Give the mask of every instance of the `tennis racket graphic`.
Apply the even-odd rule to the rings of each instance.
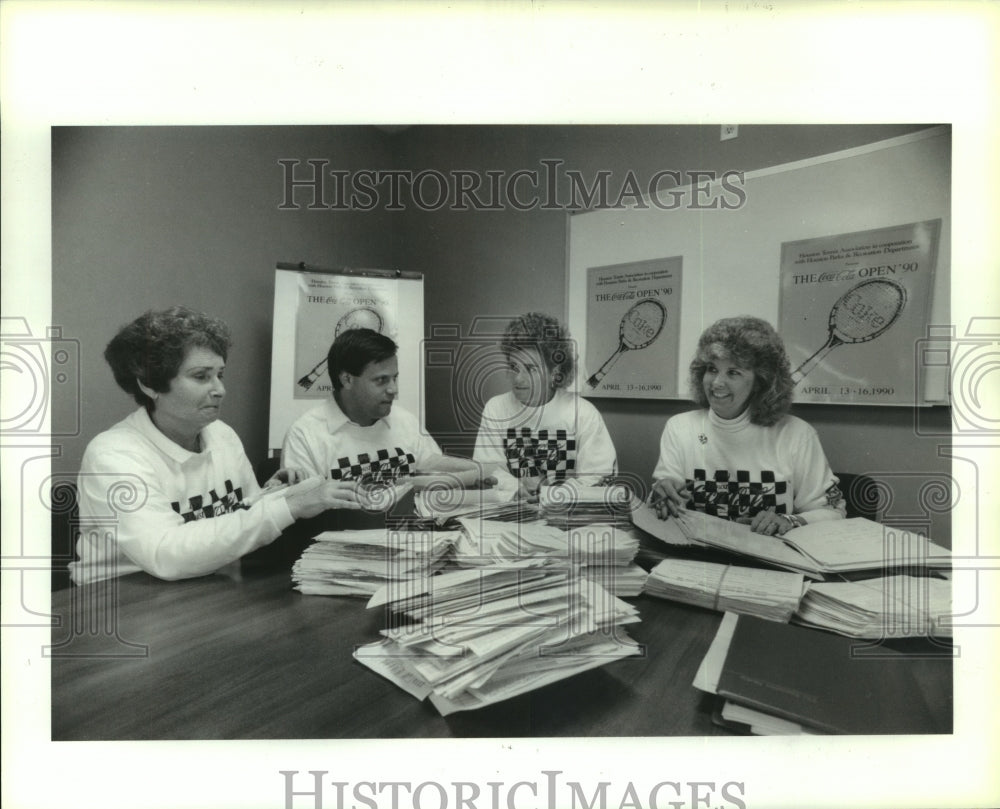
[[[657,300],[647,299],[633,305],[622,318],[619,330],[619,344],[617,349],[586,382],[595,389],[620,356],[627,351],[645,349],[660,335],[667,318],[666,308]]]
[[[896,281],[881,279],[874,279],[857,284],[841,296],[832,307],[829,318],[829,334],[826,343],[796,369],[792,375],[793,384],[797,384],[832,350],[839,345],[869,342],[879,336],[895,323],[906,304],[906,289]]]
[[[378,312],[365,306],[350,311],[341,317],[335,328],[335,338],[345,331],[357,328],[368,328],[381,333],[383,322]],[[297,385],[308,391],[326,370],[327,358],[325,357],[314,366],[306,375],[299,379]]]

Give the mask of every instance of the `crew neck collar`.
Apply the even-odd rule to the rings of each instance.
[[[724,419],[717,415],[714,411],[709,408],[708,413],[709,420],[713,427],[722,430],[732,432],[736,432],[744,429],[751,424],[750,417],[749,408],[745,409],[740,415],[732,419]]]

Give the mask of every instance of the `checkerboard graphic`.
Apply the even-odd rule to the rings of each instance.
[[[563,480],[576,469],[577,443],[575,437],[571,437],[567,430],[538,430],[536,434],[531,428],[509,428],[503,443],[508,470],[517,478],[538,477],[546,477],[551,480]]]
[[[185,523],[197,520],[210,518],[234,511],[244,507],[242,503],[243,496],[241,487],[235,487],[230,479],[225,479],[225,493],[220,496],[214,488],[206,495],[194,495],[187,498],[187,510],[183,512],[180,501],[171,502],[171,505],[175,512],[181,515]]]
[[[329,473],[332,480],[359,480],[363,479],[367,482],[376,482],[391,481],[403,476],[415,474],[416,461],[414,455],[398,447],[391,449],[380,449],[373,453],[361,453],[356,456],[340,457]]]
[[[778,502],[778,497],[787,493],[787,481],[777,480],[773,471],[761,471],[759,480],[752,480],[750,471],[738,470],[734,474],[727,470],[715,470],[710,477],[705,469],[694,469],[694,479],[687,482],[693,496],[688,502],[688,508],[726,519],[735,519],[741,517],[750,517],[761,511],[772,509],[777,513],[786,513],[786,505]]]

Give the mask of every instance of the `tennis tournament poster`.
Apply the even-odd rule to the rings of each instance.
[[[796,384],[795,401],[812,402],[897,405],[920,403],[918,341],[926,336],[942,220],[938,219],[878,229],[783,243],[781,253],[779,331],[784,340]]]
[[[398,316],[398,282],[393,278],[335,274],[301,273],[298,278],[295,329],[293,399],[324,399],[332,394],[332,382],[326,368],[326,358],[333,340],[344,331],[354,328],[370,328],[396,340]]]
[[[629,398],[674,398],[677,394],[679,317],[681,300],[682,256],[588,268],[587,277],[585,381],[581,382],[580,391],[585,396]]]

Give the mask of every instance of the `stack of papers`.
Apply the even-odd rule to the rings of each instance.
[[[951,636],[951,581],[939,578],[896,575],[852,582],[811,583],[794,618],[797,622],[830,630],[850,637],[875,639],[901,637]]]
[[[457,532],[426,531],[384,528],[365,530],[330,531],[319,534],[292,567],[292,576],[294,588],[309,595],[350,595],[368,597],[391,581],[420,579],[441,567],[457,536]]]
[[[428,697],[442,715],[492,704],[625,657],[640,654],[640,648],[626,633],[622,626],[639,620],[636,610],[595,584],[580,578],[575,570],[552,560],[537,560],[479,569],[450,571],[419,581],[397,582],[375,594],[368,607],[388,605],[391,611],[409,616],[413,623],[382,631],[386,639],[357,648],[354,655],[357,660],[421,700]]]
[[[630,526],[618,524],[594,524],[570,529],[567,534],[571,560],[578,560],[582,562],[581,572],[584,577],[599,584],[617,597],[635,597],[641,595],[648,573],[634,561],[639,547],[639,538]]]
[[[650,595],[712,609],[754,615],[773,621],[787,622],[800,604],[806,585],[803,575],[796,573],[735,566],[692,560],[667,558],[650,571],[644,590]]]
[[[623,566],[610,566],[591,565],[581,568],[581,573],[583,577],[600,585],[609,592],[618,597],[636,597],[642,594],[649,574],[638,564],[633,561]]]
[[[484,515],[491,519],[515,520],[526,517],[530,519],[537,519],[537,506],[528,507],[517,500],[518,481],[504,469],[487,469],[481,472],[421,474],[409,479],[414,482],[417,493],[415,497],[416,512],[419,516],[433,518],[440,524],[461,516]]]
[[[572,480],[563,483],[543,486],[539,490],[539,503],[541,515],[549,524],[559,527],[568,528],[598,523],[628,524],[631,520],[631,512],[641,504],[628,487],[622,484],[615,484],[608,486],[583,486]]]
[[[511,523],[474,518],[463,518],[458,521],[463,531],[455,546],[455,560],[461,566],[479,566],[540,557],[566,560],[577,565],[626,565],[632,561],[638,548],[638,539],[629,531],[610,524],[590,524],[567,531],[545,523]]]
[[[617,596],[638,596],[647,573],[633,562],[638,549],[638,539],[630,529],[608,524],[588,525],[566,530],[544,523],[508,523],[476,518],[464,518],[458,521],[463,532],[455,545],[455,563],[463,567],[480,567],[528,559],[555,559],[573,567],[579,567],[585,577],[600,584]]]
[[[419,491],[415,497],[416,512],[419,516],[432,518],[441,525],[452,519],[475,516],[493,520],[514,521],[520,519],[538,519],[538,507],[525,503],[514,498],[512,492],[501,489],[469,490],[456,489],[444,490],[431,490]]]

